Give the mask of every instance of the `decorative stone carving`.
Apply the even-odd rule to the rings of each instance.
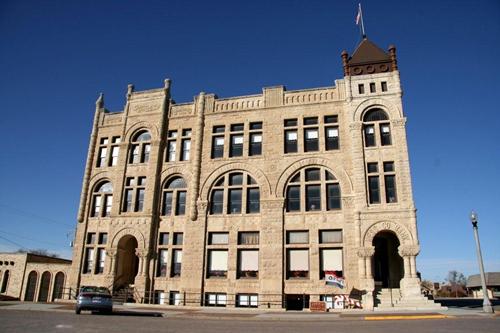
[[[404,127],[406,123],[406,118],[401,118],[403,119],[395,119],[391,121],[392,125],[395,127]]]
[[[115,258],[115,257],[117,253],[117,248],[107,248],[106,251],[106,255],[111,258]]]
[[[420,250],[420,249],[419,245],[400,245],[398,248],[399,255],[402,257],[409,256],[416,256],[419,254]]]
[[[355,199],[353,196],[345,196],[343,197],[342,198],[342,204],[344,208],[350,209],[354,207],[354,203]]]
[[[199,213],[201,214],[205,214],[207,212],[208,202],[209,201],[203,201],[199,200],[197,203],[197,208]]]
[[[371,246],[367,247],[361,247],[357,249],[357,253],[358,257],[363,258],[365,258],[373,256],[375,251],[375,247]]]
[[[277,199],[264,199],[260,201],[261,209],[278,210],[279,210],[283,209],[284,205],[284,198],[279,198]]]
[[[374,236],[381,231],[385,231],[385,230],[394,232],[402,244],[411,244],[413,238],[411,234],[406,227],[401,224],[389,221],[384,221],[382,222],[378,222],[369,227],[366,231],[364,237],[364,242],[365,246],[371,246]]]

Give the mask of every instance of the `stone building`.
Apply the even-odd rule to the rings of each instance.
[[[332,308],[336,294],[360,300],[364,308],[393,306],[395,298],[400,306],[432,306],[421,297],[415,259],[419,252],[415,209],[412,192],[400,79],[394,46],[384,51],[365,38],[352,55],[342,52],[343,77],[328,87],[289,91],[283,86],[265,87],[260,94],[227,98],[201,92],[189,103],[175,103],[171,96],[171,80],[166,80],[162,88],[138,92],[129,84],[123,111],[111,112],[105,108],[102,94],[97,101],[81,194],[70,286],[96,284],[133,293],[137,301],[190,305],[239,306],[298,309],[308,307],[309,301],[323,300]]]
[[[71,261],[58,258],[30,253],[0,253],[0,299],[17,299],[25,301],[50,302],[60,299],[67,298],[68,293],[66,287],[67,278],[71,267]]]

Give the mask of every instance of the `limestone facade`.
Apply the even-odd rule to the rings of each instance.
[[[394,47],[389,53],[361,44],[351,58],[343,53],[344,76],[329,87],[290,91],[281,86],[263,88],[262,93],[248,96],[221,98],[209,93],[200,93],[189,103],[176,103],[171,96],[171,81],[166,79],[162,88],[138,92],[129,84],[124,111],[110,113],[105,107],[102,95],[97,101],[82,188],[69,285],[74,288],[88,284],[105,286],[115,290],[132,285],[137,300],[161,303],[164,295],[173,297],[173,304],[243,306],[248,303],[262,307],[281,308],[300,299],[307,308],[307,302],[323,299],[329,295],[348,295],[360,299],[364,308],[374,308],[374,290],[384,286],[380,277],[388,281],[388,273],[397,280],[392,287],[401,288],[402,297],[420,294],[415,258],[420,253],[405,128],[406,120],[402,106],[402,91]],[[344,288],[326,283],[324,274],[334,266],[336,276],[344,277]],[[249,243],[241,240],[243,232],[257,232],[259,237]],[[326,258],[326,250],[340,250],[340,261]],[[333,242],[322,240],[324,230],[341,236]],[[367,114],[379,109],[386,117],[367,119]],[[298,231],[307,232],[302,241],[291,241]],[[395,245],[391,255],[394,259],[384,259],[392,241]],[[381,233],[389,235],[386,242],[375,240]],[[242,266],[256,266],[248,275]],[[244,265],[242,256],[254,258]],[[390,268],[399,259],[402,265]]]

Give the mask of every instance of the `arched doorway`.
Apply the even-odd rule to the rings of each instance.
[[[38,297],[38,301],[41,302],[47,302],[48,300],[51,276],[50,272],[46,271],[42,274],[39,293]]]
[[[34,297],[35,295],[37,282],[38,276],[36,271],[31,271],[28,276],[28,278],[26,288],[25,296],[24,300],[27,301],[34,301]]]
[[[382,231],[377,233],[373,240],[372,244],[375,248],[373,263],[373,272],[375,283],[383,288],[400,288],[400,281],[404,275],[404,269],[403,260],[397,251],[400,244],[399,240],[395,234],[389,231]]]
[[[65,277],[63,272],[58,272],[55,277],[54,282],[53,292],[52,297],[52,301],[54,301],[56,299],[61,299],[63,295],[64,281]]]
[[[114,288],[118,289],[119,288],[128,286],[130,284],[134,284],[135,278],[138,272],[138,258],[135,253],[138,245],[136,238],[130,235],[124,235],[118,243],[118,247],[116,269]]]
[[[10,274],[10,271],[8,270],[6,270],[4,274],[0,291],[0,293],[6,293],[7,291]]]

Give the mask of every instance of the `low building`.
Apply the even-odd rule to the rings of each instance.
[[[488,272],[490,273],[485,273],[485,277],[487,290],[489,298],[500,298],[500,272]],[[471,291],[474,298],[483,298],[483,293],[480,275],[476,274],[468,277],[466,287]]]
[[[68,292],[65,288],[68,274],[71,267],[71,261],[64,259],[41,255],[30,253],[0,253],[0,299],[17,299],[26,301],[51,302],[57,299],[61,299]]]

